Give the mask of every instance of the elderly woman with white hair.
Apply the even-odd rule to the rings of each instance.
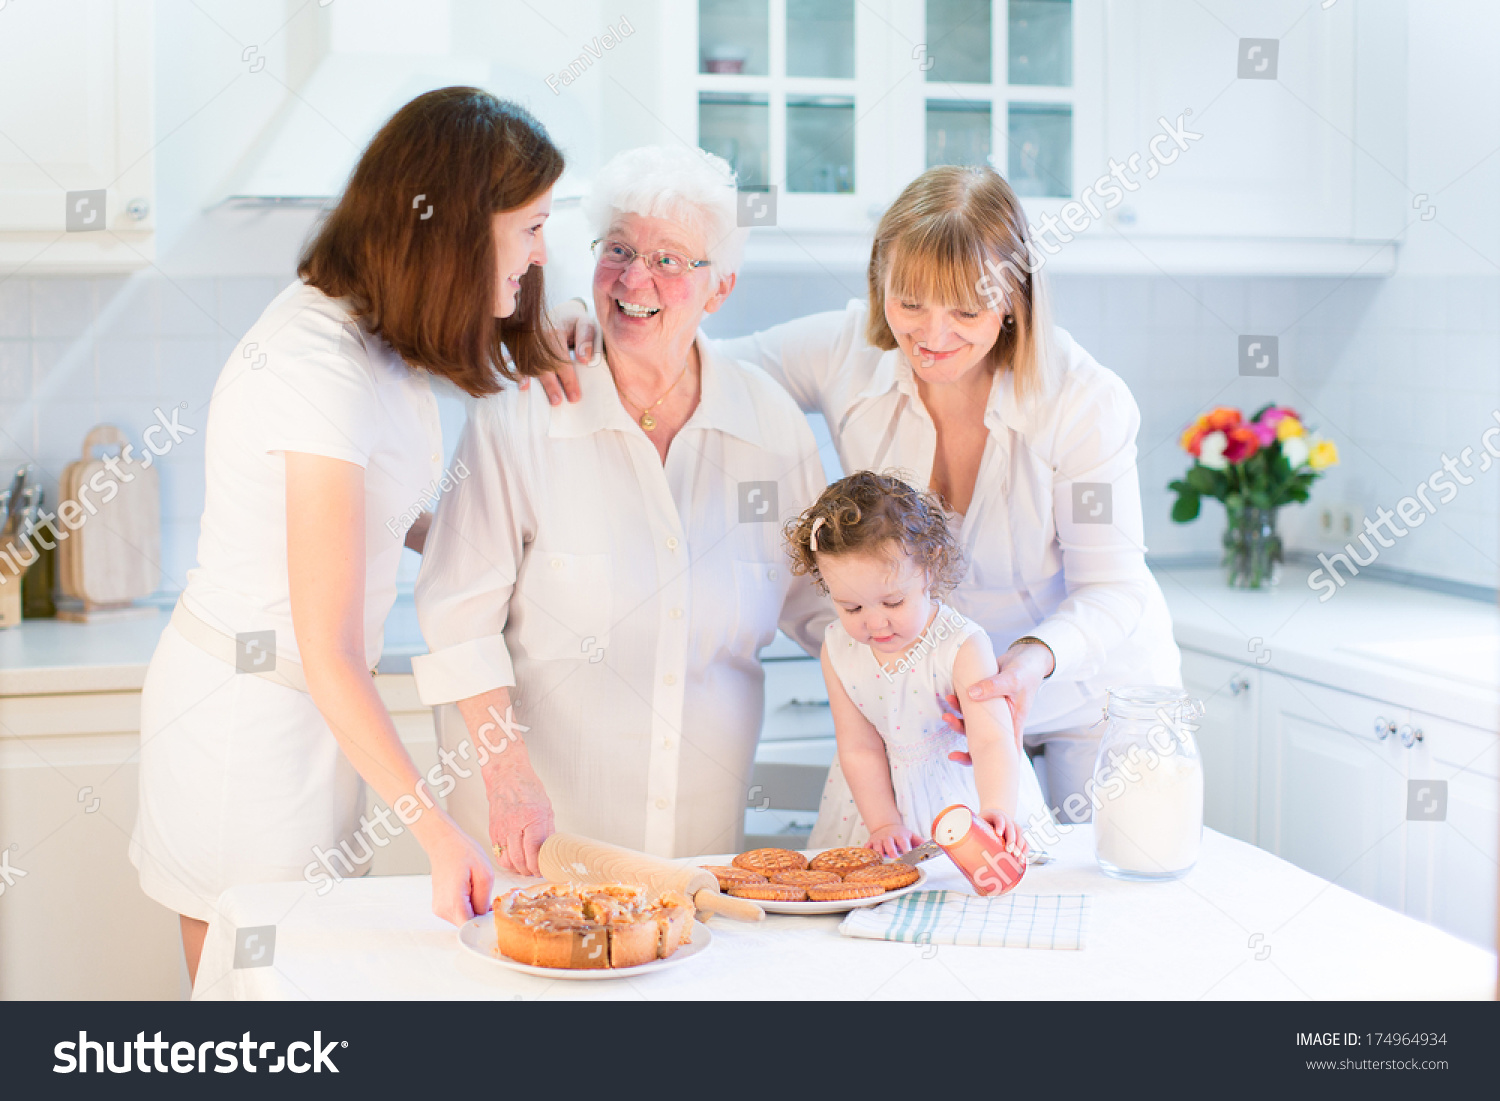
[[[429,533],[415,599],[430,653],[412,663],[422,701],[438,707],[442,763],[435,780],[453,815],[472,836],[488,837],[503,869],[535,876],[539,847],[556,827],[666,857],[732,850],[738,845],[763,705],[763,675],[756,655],[780,627],[814,654],[829,614],[805,578],[793,578],[779,549],[781,522],[811,504],[825,484],[815,442],[795,402],[760,369],[718,355],[698,331],[703,316],[718,309],[734,286],[747,232],[736,227],[735,177],[723,160],[695,150],[651,147],[622,152],[598,173],[589,209],[596,230],[593,304],[610,351],[602,363],[580,367],[581,401],[552,406],[539,386],[474,401],[455,457],[470,473],[443,498]]]

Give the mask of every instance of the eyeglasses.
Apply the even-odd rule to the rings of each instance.
[[[600,266],[611,269],[627,269],[638,256],[645,261],[647,271],[653,275],[676,277],[684,275],[692,270],[709,264],[710,260],[695,260],[673,250],[661,249],[648,253],[641,253],[622,242],[606,239],[596,239],[590,247]]]

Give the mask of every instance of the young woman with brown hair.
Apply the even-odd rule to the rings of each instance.
[[[487,910],[492,873],[485,853],[457,827],[416,770],[372,681],[404,542],[420,550],[422,533],[404,527],[440,470],[443,450],[433,378],[479,397],[558,365],[543,321],[543,228],[564,159],[539,123],[523,110],[474,88],[446,88],[420,96],[392,116],[363,154],[342,197],[305,250],[295,282],[275,298],[231,355],[213,392],[206,431],[206,494],[197,563],[152,659],[143,692],[139,815],[130,849],[144,892],[178,912],[191,975],[220,892],[236,884],[303,878],[322,883],[365,872],[375,849],[410,827],[432,862],[434,912],[456,924]],[[362,817],[366,781],[396,814]]]

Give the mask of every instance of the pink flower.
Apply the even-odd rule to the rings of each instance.
[[[1258,422],[1254,422],[1249,426],[1261,448],[1266,448],[1276,441],[1277,435],[1276,422],[1270,422],[1268,417]]]

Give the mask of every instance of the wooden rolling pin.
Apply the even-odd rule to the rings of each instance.
[[[565,833],[553,833],[542,845],[538,859],[541,873],[546,879],[556,882],[618,882],[639,884],[653,891],[676,890],[691,898],[699,910],[742,921],[752,922],[764,920],[764,910],[752,901],[726,896],[719,891],[717,878],[700,867],[677,864],[642,853],[584,837]]]

